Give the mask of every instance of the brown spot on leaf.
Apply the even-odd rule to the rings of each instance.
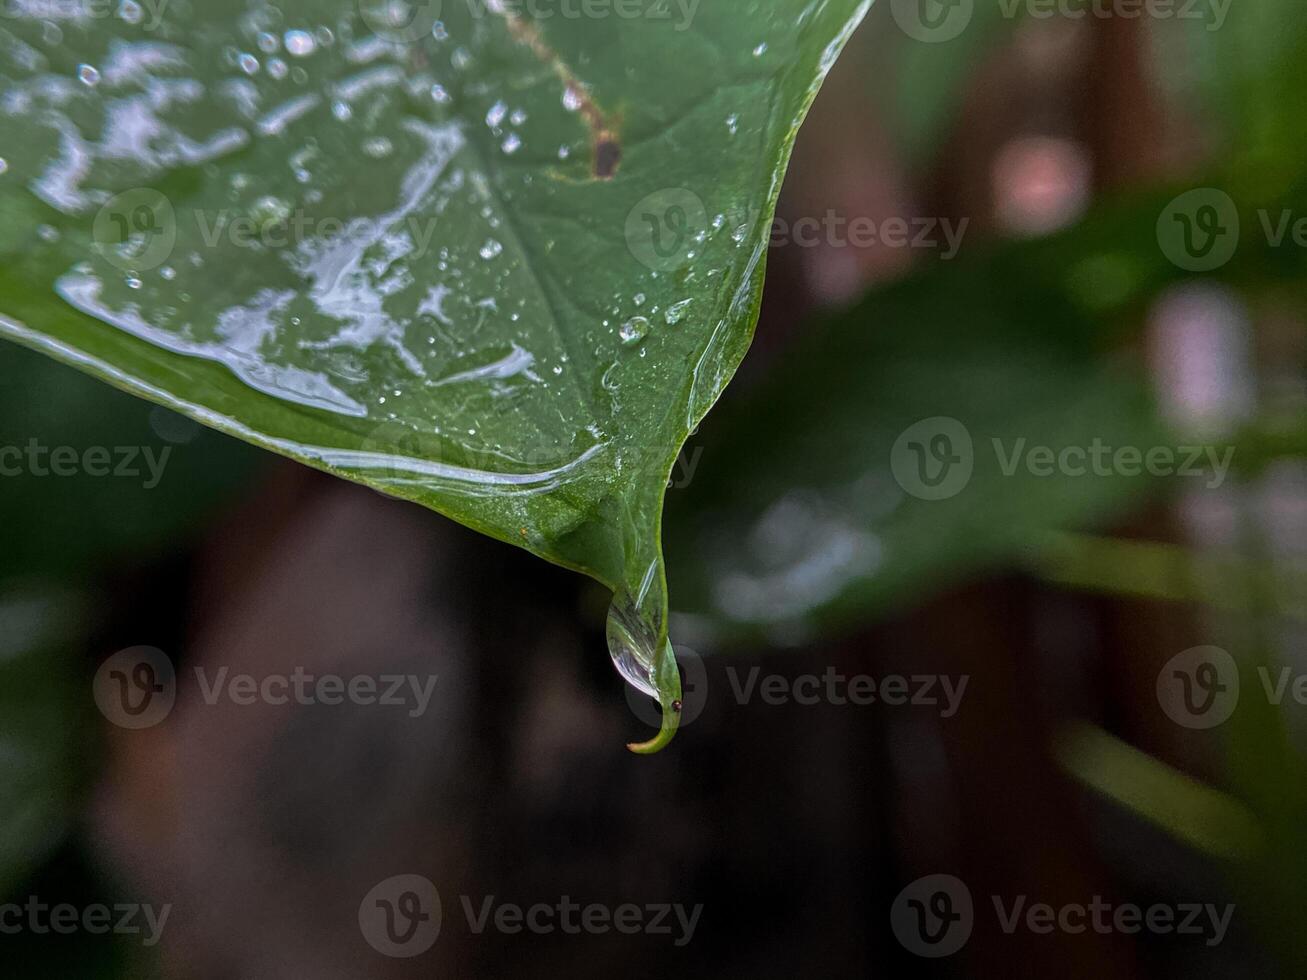
[[[594,174],[597,178],[607,180],[614,176],[622,158],[622,152],[620,144],[617,140],[610,137],[603,137],[596,143],[594,157]]]

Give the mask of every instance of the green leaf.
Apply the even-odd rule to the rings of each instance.
[[[729,401],[705,428],[700,464],[691,488],[670,509],[669,563],[676,580],[691,584],[678,593],[677,609],[698,617],[724,641],[749,636],[787,643],[891,609],[985,564],[1004,561],[1044,542],[1052,529],[1103,522],[1157,482],[1121,473],[1095,475],[1090,457],[1084,475],[1046,469],[1030,452],[1039,448],[1175,446],[1157,422],[1142,378],[1114,363],[1103,330],[1074,303],[1081,271],[1067,263],[1053,282],[1039,279],[1029,245],[969,263],[946,263],[914,279],[880,290],[827,322],[811,324],[807,340],[786,356],[785,371]]]
[[[51,30],[21,15],[0,26],[0,112],[7,171],[0,178],[0,332],[242,439],[431,507],[474,528],[596,577],[616,591],[609,641],[622,674],[664,703],[663,743],[673,734],[679,683],[666,652],[666,591],[659,539],[665,479],[687,434],[707,412],[744,356],[756,320],[771,216],[794,136],[822,78],[869,4],[866,0],[799,0],[698,4],[655,0],[593,5],[584,19],[546,2],[529,21],[508,0],[462,0],[407,7],[392,0],[293,0],[274,6],[210,0],[117,20],[67,19]]]

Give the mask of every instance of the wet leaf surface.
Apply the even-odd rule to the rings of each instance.
[[[297,0],[276,6],[221,2],[121,6],[110,19],[76,8],[15,14],[0,24],[0,121],[6,136],[0,180],[0,332],[240,438],[429,506],[479,530],[595,576],[619,593],[609,642],[625,677],[670,705],[678,682],[664,664],[666,595],[659,540],[665,478],[686,435],[709,409],[743,357],[756,320],[771,213],[795,132],[822,78],[867,6],[857,0],[773,0],[765,3],[600,5],[598,16],[529,19],[501,0],[443,5]]]

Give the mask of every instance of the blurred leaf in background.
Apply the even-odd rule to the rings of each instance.
[[[776,374],[732,402],[703,431],[702,461],[692,490],[676,497],[668,522],[675,573],[695,583],[682,610],[710,617],[728,632],[764,633],[793,642],[824,627],[849,624],[942,587],[984,562],[1008,560],[1056,528],[1103,522],[1150,491],[1141,474],[1101,476],[1043,472],[1042,448],[1081,447],[1085,467],[1092,467],[1091,453],[1166,444],[1142,377],[1112,361],[1109,337],[1062,292],[1025,273],[1020,250],[976,263],[942,264],[915,279],[877,291],[843,315],[816,322]]]
[[[0,553],[0,580],[10,576],[84,577],[109,561],[140,560],[179,548],[183,535],[202,526],[203,519],[246,484],[265,457],[256,450],[163,409],[155,407],[27,350],[8,344],[0,354],[0,444],[7,452],[1,460],[0,497],[10,518],[5,547]],[[52,464],[51,453],[62,450],[58,466]],[[19,520],[15,515],[40,515]]]
[[[0,902],[50,854],[70,830],[76,810],[76,795],[80,780],[87,774],[86,748],[88,689],[80,673],[83,665],[79,658],[83,612],[77,597],[56,589],[0,591],[0,765],[5,775],[0,784]]]

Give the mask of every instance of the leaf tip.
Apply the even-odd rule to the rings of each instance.
[[[651,739],[641,743],[628,743],[627,748],[633,753],[640,755],[653,755],[658,753],[670,743],[676,733],[679,724],[682,707],[682,701],[674,700],[663,706],[661,730]]]

